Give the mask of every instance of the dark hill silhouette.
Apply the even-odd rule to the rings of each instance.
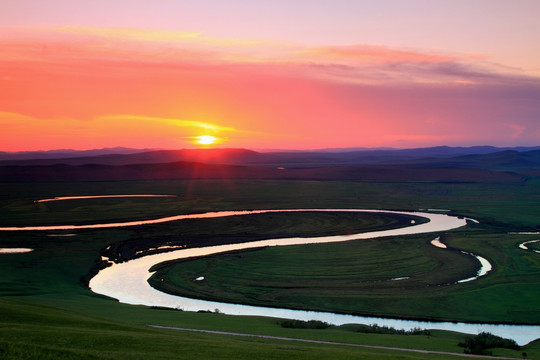
[[[121,147],[115,147],[113,148],[107,148],[88,150],[74,150],[66,149],[42,151],[31,151],[9,152],[4,152],[0,151],[0,161],[7,160],[25,160],[48,159],[60,159],[71,158],[88,157],[113,154],[130,154],[151,151],[151,149],[137,149]]]
[[[0,165],[52,165],[56,164],[77,165],[97,164],[106,165],[122,165],[156,163],[164,163],[180,161],[213,164],[303,167],[346,165],[420,164],[436,164],[446,166],[453,166],[460,165],[470,167],[482,167],[477,164],[495,164],[494,160],[485,156],[496,154],[502,150],[503,154],[494,156],[508,157],[512,153],[518,161],[518,157],[537,148],[516,148],[509,150],[486,146],[464,148],[440,146],[439,147],[412,149],[337,151],[328,152],[324,151],[300,151],[260,152],[244,149],[193,149],[145,151],[127,154],[123,153],[93,156],[87,152],[83,152],[83,156],[75,156],[51,158],[43,158],[19,160],[0,160]],[[536,165],[535,155],[531,155],[530,166]],[[508,168],[512,168],[513,159],[507,159],[506,164]],[[525,164],[524,156],[519,163]],[[499,164],[504,165],[502,159]],[[451,159],[446,162],[442,159]]]
[[[185,161],[207,163],[234,164],[239,164],[253,161],[260,154],[254,151],[243,149],[183,149],[181,150],[163,150],[145,151],[129,154],[108,154],[96,156],[82,156],[62,158],[61,157],[42,159],[8,160],[0,161],[0,165],[52,165],[56,164],[75,165],[86,165],[90,164],[111,165],[123,165],[153,163],[163,163],[179,161]]]
[[[352,180],[357,181],[520,181],[540,175],[540,150],[501,150],[489,147],[471,148],[458,148],[439,147],[423,149],[354,151],[346,152],[280,152],[264,153],[243,149],[205,149],[152,151],[129,154],[116,154],[58,159],[43,159],[0,162],[0,181],[28,181],[111,180],[160,179],[217,179],[221,178],[266,179]],[[471,155],[468,151],[480,151]]]

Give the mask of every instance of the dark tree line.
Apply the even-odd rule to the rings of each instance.
[[[471,354],[488,355],[492,355],[492,352],[486,350],[492,348],[505,348],[515,350],[520,350],[519,346],[514,340],[510,339],[506,339],[492,334],[488,332],[483,332],[475,336],[466,337],[464,341],[459,343],[458,345],[465,348],[464,352]]]

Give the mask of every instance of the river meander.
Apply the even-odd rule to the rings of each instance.
[[[380,237],[445,231],[465,226],[466,220],[444,214],[357,209],[295,209],[293,210],[260,210],[236,212],[221,212],[198,214],[200,218],[209,217],[246,215],[269,212],[316,211],[349,212],[378,212],[420,216],[428,218],[430,222],[394,229],[355,234],[305,238],[299,237],[263,240],[244,243],[185,249],[150,255],[111,266],[100,271],[90,282],[91,291],[117,299],[123,303],[174,308],[190,311],[208,310],[221,312],[226,314],[260,316],[306,320],[318,320],[337,325],[352,323],[375,324],[408,330],[416,327],[434,329],[442,329],[474,334],[484,331],[515,340],[521,345],[540,337],[540,326],[435,322],[417,321],[359,316],[324,312],[306,311],[234,304],[194,299],[166,294],[151,287],[147,281],[152,274],[148,271],[153,265],[166,261],[185,258],[196,257],[237,250],[268,246],[281,246],[346,241]]]
[[[350,323],[374,324],[408,330],[415,328],[440,329],[475,334],[482,331],[512,339],[522,345],[540,337],[540,326],[526,325],[519,325],[417,321],[349,315],[326,312],[306,311],[216,302],[187,298],[166,294],[151,287],[147,280],[153,274],[148,271],[153,265],[166,261],[185,258],[204,256],[223,252],[268,246],[282,246],[345,241],[392,236],[446,231],[467,225],[467,219],[442,214],[396,211],[360,209],[288,209],[277,210],[224,211],[182,215],[147,220],[84,225],[66,225],[11,227],[0,227],[0,231],[34,231],[67,230],[132,226],[161,223],[186,219],[198,219],[279,212],[361,212],[398,214],[418,216],[428,218],[430,222],[419,224],[412,222],[410,226],[394,229],[354,234],[317,237],[299,237],[263,240],[243,243],[176,250],[157,254],[149,255],[122,263],[116,264],[102,270],[91,280],[89,286],[96,293],[117,299],[121,302],[131,304],[176,308],[188,311],[208,310],[213,311],[218,310],[224,314],[259,316],[305,320],[318,320],[337,325]]]

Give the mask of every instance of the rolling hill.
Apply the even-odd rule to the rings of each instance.
[[[437,147],[433,148],[397,150],[365,150],[338,152],[310,151],[273,152],[267,153],[243,149],[196,149],[145,151],[136,153],[107,154],[44,159],[8,160],[0,161],[0,181],[130,180],[151,179],[210,179],[233,178],[378,181],[521,181],[529,177],[540,175],[540,150],[533,148],[505,150],[489,147],[455,148]]]

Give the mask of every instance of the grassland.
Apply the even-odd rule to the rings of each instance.
[[[540,226],[540,179],[533,178],[526,181],[495,182],[357,182],[321,181],[205,180],[183,181],[166,180],[156,181],[9,183],[2,183],[0,210],[2,215],[0,222],[6,226],[41,224],[56,224],[68,220],[73,223],[85,223],[106,219],[116,220],[153,217],[205,211],[283,208],[360,208],[413,210],[432,208],[449,208],[462,215],[481,219],[484,224],[502,224],[507,229],[512,227],[518,230]],[[52,202],[35,204],[34,200],[56,196],[130,194],[176,194],[177,198],[139,198],[78,200],[63,202]]]
[[[260,228],[265,219],[254,219],[247,224],[234,221],[174,223],[133,228],[49,232],[41,233],[30,232],[0,233],[0,247],[29,247],[36,250],[30,253],[2,255],[0,266],[0,355],[10,359],[35,358],[100,358],[123,359],[150,358],[311,358],[396,358],[439,359],[456,358],[449,355],[417,354],[329,345],[294,343],[274,340],[242,339],[219,335],[185,333],[149,328],[145,324],[154,324],[356,343],[458,352],[463,352],[456,344],[463,339],[462,335],[445,332],[432,332],[432,337],[360,334],[347,327],[335,327],[324,330],[282,329],[274,319],[240,318],[216,314],[201,314],[124,305],[94,294],[85,287],[85,278],[108,247],[128,257],[138,250],[154,245],[176,243],[197,246],[210,240],[221,242],[287,233],[306,233],[316,226],[321,233],[360,227],[356,219],[313,218],[312,222],[286,220],[276,217],[273,224]],[[508,231],[534,231],[539,224],[540,183],[535,179],[524,182],[490,183],[381,183],[286,181],[160,181],[52,183],[3,183],[0,195],[0,222],[5,226],[41,224],[88,223],[106,220],[129,220],[205,211],[265,208],[380,208],[411,210],[422,208],[451,208],[455,213],[479,219],[482,225],[471,225],[467,231],[447,234],[444,240],[450,246],[475,252],[489,259],[495,266],[492,276],[460,287],[466,290],[436,295],[445,300],[490,304],[481,315],[489,319],[497,318],[513,296],[523,304],[535,304],[538,297],[538,254],[518,249],[516,244],[536,237],[532,235],[508,235]],[[419,264],[408,262],[419,274],[446,261],[463,261],[461,270],[469,268],[468,259],[427,245],[429,237],[387,239],[402,250],[392,253],[403,261],[411,261],[420,253],[424,254]],[[229,271],[261,261],[269,263],[274,256],[298,259],[300,248],[292,248],[277,254],[260,251],[242,254],[245,265],[233,256],[225,262],[218,258],[209,260]],[[79,200],[35,204],[34,200],[57,196],[119,194],[173,194],[176,198]],[[508,319],[539,318],[534,307],[511,308],[505,315]],[[378,269],[372,264],[373,278],[385,278],[402,272],[398,265]],[[299,264],[309,276],[310,263],[315,263],[322,272],[331,265],[320,258],[313,262],[307,256]],[[410,278],[409,289],[417,289],[414,280],[424,284],[445,281],[434,274],[430,277]],[[523,348],[530,358],[540,358],[540,345],[537,341]],[[384,252],[376,243],[366,241],[363,251]],[[339,274],[350,280],[352,258]],[[497,349],[494,354],[519,357],[522,353]],[[337,256],[344,251],[338,247],[325,252],[330,256]],[[411,293],[410,304],[426,293]],[[284,274],[288,269],[268,266],[272,271]],[[372,220],[361,225],[376,226],[389,223],[377,223]],[[454,269],[446,268],[450,277],[459,276]],[[429,314],[435,317],[444,317],[454,310],[450,308],[446,314]],[[363,270],[366,265],[359,262],[355,266]],[[413,241],[415,246],[409,249],[407,241]],[[385,258],[386,264],[392,264],[392,258]]]
[[[466,234],[457,232],[445,236],[444,242],[451,246],[482,254],[491,261],[494,268],[490,274],[473,282],[458,284],[454,282],[474,275],[478,265],[475,259],[457,252],[436,248],[429,244],[434,235],[364,240],[342,243],[309,245],[286,248],[267,248],[255,251],[214,256],[201,259],[184,261],[160,268],[153,276],[151,284],[165,292],[220,301],[268,305],[266,306],[366,314],[379,316],[478,322],[537,323],[540,313],[538,278],[540,277],[540,260],[537,254],[520,250],[517,245],[523,236],[495,234]],[[205,281],[193,281],[202,275]]]

